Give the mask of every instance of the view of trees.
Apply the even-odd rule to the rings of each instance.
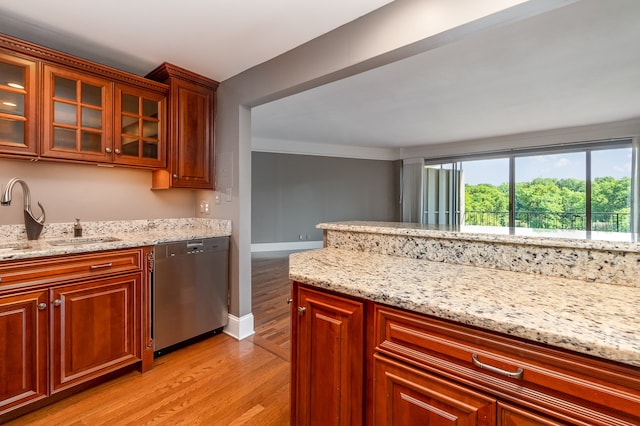
[[[537,178],[530,182],[517,182],[515,202],[516,218],[516,226],[522,227],[556,229],[573,229],[582,230],[586,229],[585,213],[586,209],[585,181],[577,179]],[[623,232],[629,232],[630,194],[631,181],[629,177],[617,179],[611,177],[597,177],[592,182],[592,230]],[[489,184],[465,185],[465,224],[472,225],[508,226],[509,208],[508,183],[497,186]]]

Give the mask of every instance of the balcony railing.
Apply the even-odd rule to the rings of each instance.
[[[552,229],[586,230],[586,214],[582,212],[548,212],[526,211],[517,211],[515,218],[515,225],[518,227]],[[591,217],[591,230],[596,231],[619,232],[629,232],[630,228],[630,214],[625,212],[592,212]],[[507,227],[509,223],[509,212],[505,211],[464,211],[464,223],[468,225],[493,226]]]

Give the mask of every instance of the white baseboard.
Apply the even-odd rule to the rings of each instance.
[[[228,314],[228,324],[224,327],[223,332],[237,339],[237,340],[241,340],[254,334],[254,318],[253,314],[249,314],[242,316],[244,317],[239,318],[231,314]]]
[[[251,251],[254,252],[281,251],[306,250],[317,249],[323,247],[323,241],[302,241],[300,242],[290,242],[268,243],[257,243],[251,245]]]

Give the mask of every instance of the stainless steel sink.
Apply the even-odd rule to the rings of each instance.
[[[0,244],[0,253],[4,253],[14,251],[27,250],[31,248],[31,247],[32,246],[27,243],[23,243],[18,242],[14,243],[10,243]]]
[[[60,240],[56,240],[50,241],[47,243],[53,246],[66,246],[77,245],[94,244],[119,241],[121,240],[119,238],[111,237],[79,237],[75,238],[72,238]]]

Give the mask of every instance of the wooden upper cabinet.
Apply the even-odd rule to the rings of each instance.
[[[218,82],[196,74],[165,62],[146,77],[169,84],[170,88],[169,102],[168,161],[167,169],[154,172],[153,189],[181,188],[204,189],[214,189],[214,144],[215,98]]]
[[[165,169],[167,165],[167,100],[169,85],[115,69],[4,35],[0,35],[0,155],[19,158],[27,156],[56,161],[94,163],[153,169]]]
[[[114,163],[161,168],[166,168],[166,96],[123,85],[115,84],[115,116]]]
[[[0,50],[0,153],[33,156],[37,156],[36,105],[37,100],[36,93],[36,62],[22,58],[5,51]]]
[[[45,65],[43,71],[43,135],[41,155],[47,157],[104,162],[110,162],[112,157],[112,128],[113,106],[112,83],[108,80],[60,67]]]

